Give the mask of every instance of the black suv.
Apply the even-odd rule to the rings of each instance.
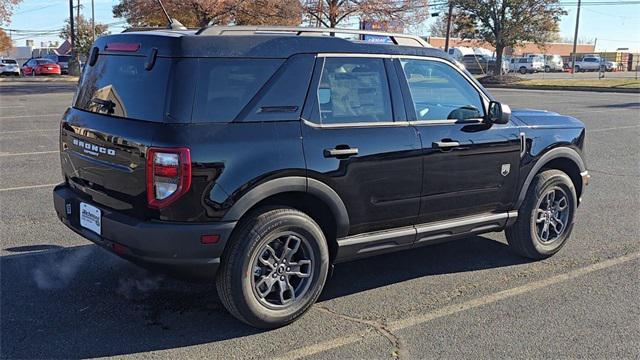
[[[578,119],[546,111],[528,110],[513,111],[498,102],[444,52],[428,47],[417,37],[331,29],[334,35],[356,33],[355,39],[319,35],[326,30],[269,28],[211,27],[196,31],[162,31],[134,32],[100,37],[93,47],[74,99],[61,121],[60,146],[64,183],[54,188],[54,205],[60,219],[75,232],[117,255],[149,267],[186,270],[195,275],[214,276],[222,303],[237,318],[256,327],[269,328],[284,325],[298,318],[318,299],[333,263],[455,239],[474,234],[506,230],[508,242],[516,253],[536,260],[553,255],[564,245],[572,230],[575,212],[588,178],[582,154],[586,128]],[[374,34],[377,42],[367,41]]]

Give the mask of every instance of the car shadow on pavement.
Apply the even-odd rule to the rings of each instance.
[[[622,109],[640,109],[640,102],[627,102],[629,103],[625,103],[603,104],[591,105],[587,107],[593,108],[597,108]]]
[[[13,95],[49,94],[56,93],[68,93],[76,91],[76,83],[67,83],[63,82],[59,83],[55,82],[49,83],[44,82],[42,83],[22,83],[0,84],[0,95],[4,96]]]
[[[88,245],[56,250],[48,250],[4,256],[0,259],[1,285],[1,358],[79,358],[121,355],[176,348],[248,336],[262,332],[245,325],[231,317],[220,304],[214,286],[209,282],[194,282],[179,280],[148,272],[92,245]],[[336,265],[333,277],[327,284],[320,301],[326,300],[419,277],[500,267],[522,263],[527,261],[511,254],[504,244],[478,236],[462,240]],[[43,246],[33,249],[47,249]]]

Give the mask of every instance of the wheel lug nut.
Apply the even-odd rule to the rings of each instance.
[[[275,272],[273,275],[274,279],[275,278],[278,276]]]
[[[289,266],[288,268],[287,266],[286,271],[290,271],[291,270]]]
[[[283,277],[282,275],[280,278],[281,281],[284,281],[285,279],[284,275]]]

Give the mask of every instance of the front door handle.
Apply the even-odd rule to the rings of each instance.
[[[436,148],[447,149],[460,146],[460,143],[456,141],[437,141],[432,143],[432,146]]]
[[[324,157],[329,158],[329,157],[333,157],[341,159],[348,158],[348,157],[358,155],[358,148],[336,148],[332,149],[326,149],[323,151]]]

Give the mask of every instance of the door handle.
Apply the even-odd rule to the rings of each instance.
[[[460,146],[460,143],[456,141],[437,141],[432,143],[432,146],[436,148],[447,149]]]
[[[348,157],[357,155],[358,153],[358,148],[335,148],[333,149],[326,149],[323,151],[324,157],[348,158]]]

